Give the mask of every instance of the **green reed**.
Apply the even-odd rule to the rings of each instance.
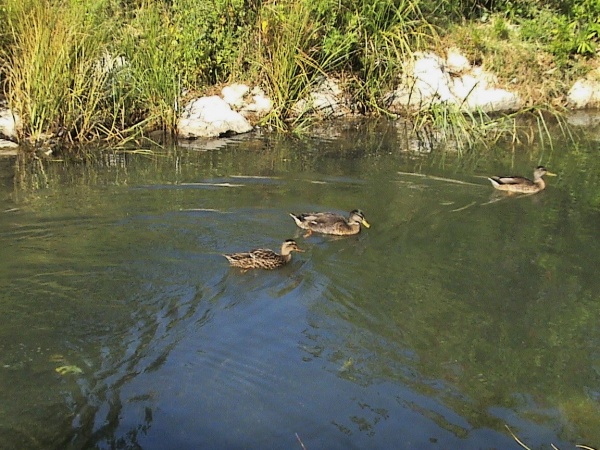
[[[98,115],[98,106],[102,97],[102,88],[106,75],[95,63],[103,50],[105,38],[102,29],[88,17],[84,3],[75,2],[54,4],[47,0],[6,0],[7,29],[12,43],[6,52],[7,66],[5,70],[7,97],[12,108],[16,110],[22,118],[23,136],[34,142],[48,134],[55,135],[60,133],[72,140],[88,139],[99,134],[99,124],[103,121]]]

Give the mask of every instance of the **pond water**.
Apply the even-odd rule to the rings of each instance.
[[[431,150],[407,139],[402,125],[386,122],[341,126],[306,140],[256,135],[221,141],[210,150],[180,147],[150,154],[104,152],[87,162],[0,160],[0,248],[0,448],[39,449],[204,449],[366,449],[455,449],[520,448],[511,432],[531,448],[600,446],[600,227],[600,161],[597,141],[554,141],[554,146],[501,144],[461,154],[442,148]],[[304,236],[287,214],[326,210],[344,213],[361,208],[372,226],[355,237]],[[290,265],[274,271],[242,271],[229,267],[222,253],[265,247],[277,250],[290,237],[306,252],[294,254]],[[548,179],[548,189],[534,196],[509,196],[494,192],[485,175],[530,174],[541,163],[560,176]]]

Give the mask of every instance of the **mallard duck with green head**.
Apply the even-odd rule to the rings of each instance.
[[[291,259],[292,251],[303,252],[294,240],[289,239],[283,242],[281,249],[281,255],[272,250],[260,248],[252,250],[248,252],[242,252],[222,255],[229,261],[231,266],[246,269],[265,269],[270,270],[286,265]]]
[[[520,176],[496,176],[488,178],[494,187],[496,189],[509,192],[528,194],[534,194],[545,189],[546,185],[543,179],[544,175],[552,176],[556,176],[556,174],[550,172],[543,166],[538,166],[534,171],[534,177],[533,181],[527,178]]]
[[[294,220],[297,226],[308,231],[307,236],[314,232],[325,234],[337,235],[341,236],[358,234],[361,230],[361,225],[369,229],[370,225],[366,220],[362,211],[358,209],[351,211],[348,218],[338,214],[330,212],[308,213],[297,215],[290,213],[290,215]]]

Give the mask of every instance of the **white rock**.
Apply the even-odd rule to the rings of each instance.
[[[453,79],[452,88],[452,92],[456,99],[463,109],[473,112],[478,110],[486,112],[515,111],[520,105],[520,99],[518,95],[507,90],[490,87],[490,82],[494,82],[494,76],[484,71],[480,72],[474,72],[478,75],[477,77],[467,74]]]
[[[344,97],[344,93],[335,79],[331,78],[323,78],[320,82],[306,97],[301,99],[293,105],[292,110],[295,115],[299,116],[306,113],[313,113],[326,118],[336,118],[350,115],[351,112],[346,103]]]
[[[253,128],[241,114],[232,110],[227,102],[218,96],[212,96],[194,99],[185,106],[182,114],[178,122],[178,135],[182,138],[211,137],[216,137],[228,133],[245,133],[251,131]]]
[[[495,75],[485,71],[479,67],[472,67],[464,63],[456,62],[461,67],[455,67],[454,70],[465,70],[468,66],[470,70],[459,77],[451,77],[444,60],[432,53],[415,53],[416,58],[412,67],[408,66],[404,73],[408,73],[395,91],[385,95],[384,100],[391,112],[398,113],[404,110],[414,110],[429,107],[434,104],[443,103],[459,105],[462,110],[467,111],[481,110],[485,112],[502,111],[510,111],[518,109],[521,104],[520,98],[517,94],[501,89],[496,88],[497,80]]]
[[[1,108],[0,111],[0,135],[4,136],[11,139],[16,139],[18,134],[17,131],[20,125],[20,121],[18,115],[14,114],[10,109]]]
[[[400,112],[405,109],[412,110],[418,110],[431,104],[431,98],[423,96],[420,91],[414,88],[415,84],[413,83],[410,87],[406,86],[402,86],[398,88],[384,97],[384,104],[386,104],[391,112]]]
[[[18,144],[14,142],[0,138],[0,148],[6,149],[7,148],[17,148],[18,146]]]
[[[475,66],[469,73],[479,81],[480,85],[483,89],[487,89],[489,87],[496,87],[498,83],[498,79],[496,75],[483,69],[481,66]]]
[[[415,62],[413,72],[413,76],[415,80],[415,89],[418,89],[421,95],[425,97],[436,97],[441,102],[453,101],[453,96],[450,91],[449,86],[451,79],[449,75],[446,71],[443,59],[432,53],[417,53],[418,58]]]
[[[446,64],[447,69],[450,73],[455,74],[461,74],[471,69],[471,65],[468,59],[461,53],[459,49],[453,47],[449,49],[447,53]]]
[[[240,111],[245,117],[248,115],[252,114],[259,117],[263,117],[270,113],[273,107],[273,103],[271,99],[267,97],[263,90],[259,87],[255,87],[251,92],[252,96],[252,101],[244,106]]]
[[[316,91],[320,92],[333,94],[334,96],[338,97],[343,94],[343,90],[341,89],[337,80],[329,77],[322,80],[317,87]]]
[[[221,94],[224,100],[231,106],[235,108],[239,108],[243,107],[245,103],[244,98],[249,93],[250,89],[247,85],[243,84],[232,84],[227,86],[226,86],[221,90]]]
[[[482,90],[482,86],[480,86],[481,81],[473,76],[467,74],[460,77],[453,78],[451,85],[451,90],[454,95],[461,101],[465,99],[470,95],[477,89]]]
[[[600,125],[600,111],[594,110],[575,110],[567,113],[567,122],[571,125],[581,127],[586,127],[590,128]]]
[[[96,62],[95,67],[96,71],[100,73],[105,74],[122,69],[128,66],[129,64],[127,60],[124,56],[115,56],[111,55],[108,51],[105,51],[102,57]]]
[[[490,112],[505,112],[518,110],[521,104],[520,97],[516,94],[503,89],[485,89],[479,90],[475,89],[467,98],[465,104],[469,108],[464,108],[473,112],[477,111]]]
[[[567,96],[567,100],[570,106],[577,109],[592,108],[600,107],[600,81],[583,79],[578,79],[568,92]]]

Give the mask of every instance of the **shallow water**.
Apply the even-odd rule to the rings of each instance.
[[[460,156],[450,151],[428,151],[406,140],[402,128],[388,123],[342,127],[326,137],[296,140],[253,135],[226,141],[209,151],[180,147],[158,154],[105,154],[92,163],[29,162],[15,172],[12,160],[1,160],[0,267],[0,448],[40,449],[55,448],[231,449],[252,448],[362,449],[367,448],[520,448],[506,426],[531,448],[572,448],[574,444],[600,445],[600,314],[599,243],[600,193],[598,143],[563,144],[557,139],[554,147],[511,148],[502,144]],[[302,236],[287,213],[320,210],[347,211],[361,207],[372,227],[353,237]],[[278,271],[245,271],[229,268],[221,253],[264,247],[277,249],[286,238],[295,238],[306,253],[294,253],[292,263]],[[527,175],[541,162],[559,174],[536,196],[506,196],[494,192],[484,175],[516,173]],[[62,374],[55,370],[64,366],[72,371]]]

